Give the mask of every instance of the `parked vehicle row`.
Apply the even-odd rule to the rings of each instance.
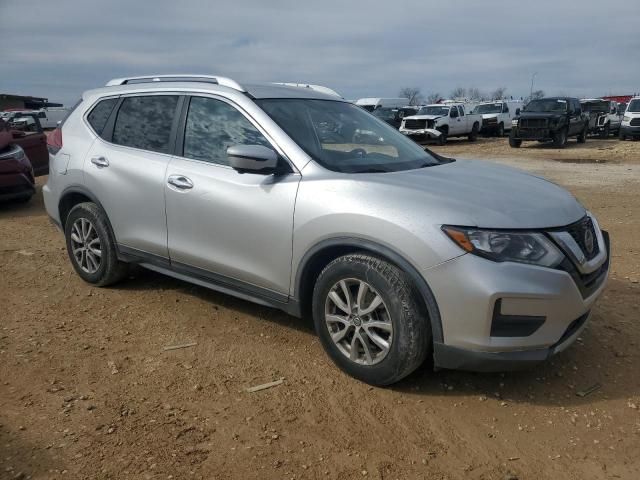
[[[40,124],[43,129],[54,129],[68,114],[70,110],[65,107],[50,107],[37,110],[13,110],[2,112],[0,112],[0,118],[6,121],[12,118],[19,117],[25,115],[36,115]]]
[[[126,279],[128,265],[134,264],[300,316],[311,316],[325,352],[347,373],[373,385],[388,385],[405,377],[430,358],[435,367],[486,371],[511,369],[536,364],[567,348],[582,332],[609,273],[609,238],[591,214],[563,188],[537,177],[496,164],[445,158],[429,151],[348,101],[315,89],[278,85],[242,85],[225,77],[155,76],[112,80],[105,87],[83,93],[81,102],[49,139],[51,171],[43,193],[47,213],[63,233],[70,262],[81,279],[101,287]],[[417,116],[403,118],[404,130],[475,136],[482,123],[482,116],[467,113],[464,105],[427,105]],[[407,129],[408,118],[430,128]]]

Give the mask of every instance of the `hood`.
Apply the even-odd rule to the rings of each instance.
[[[440,118],[444,116],[441,115],[411,115],[413,116],[408,116],[404,117],[405,121],[406,119],[423,120],[435,120]]]
[[[451,163],[415,170],[366,176],[373,183],[385,183],[379,187],[398,206],[415,205],[416,213],[432,223],[507,229],[537,229],[566,226],[585,216],[585,209],[568,191],[549,181],[516,169],[478,160],[460,160]],[[375,188],[377,199],[381,191]]]

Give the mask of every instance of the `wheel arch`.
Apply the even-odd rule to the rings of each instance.
[[[340,237],[321,241],[309,249],[299,262],[294,281],[294,297],[299,306],[301,315],[308,314],[311,310],[311,301],[315,280],[323,269],[327,265],[336,258],[350,253],[359,252],[370,253],[393,264],[409,275],[419,294],[428,315],[434,342],[443,343],[443,334],[440,313],[433,293],[426,281],[414,266],[401,255],[390,248],[370,240],[353,237]]]
[[[58,203],[58,211],[61,225],[63,230],[64,230],[68,215],[73,208],[80,203],[86,202],[90,202],[94,203],[104,212],[110,232],[115,237],[111,223],[109,218],[101,203],[94,194],[84,187],[79,185],[71,186],[65,189],[60,196],[60,199]]]

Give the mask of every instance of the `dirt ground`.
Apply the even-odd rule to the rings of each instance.
[[[575,345],[544,365],[524,373],[480,374],[422,369],[398,385],[385,389],[373,388],[345,376],[327,359],[309,322],[144,270],[114,288],[98,289],[81,282],[68,261],[62,237],[47,220],[40,191],[28,205],[0,205],[0,479],[325,479],[629,479],[640,479],[640,246],[640,143],[590,139],[583,147],[572,140],[564,151],[534,144],[510,150],[505,139],[482,139],[475,144],[454,140],[436,150],[446,155],[493,160],[541,174],[571,190],[612,235],[613,255],[611,279],[586,331]],[[244,388],[284,378],[281,385],[252,394]],[[164,346],[196,342],[194,347],[165,351]],[[597,389],[584,397],[579,395],[595,385]]]

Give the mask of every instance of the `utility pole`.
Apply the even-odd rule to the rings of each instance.
[[[531,101],[533,91],[534,79],[538,73],[539,72],[534,72],[531,78],[531,79],[530,97],[529,98]]]

